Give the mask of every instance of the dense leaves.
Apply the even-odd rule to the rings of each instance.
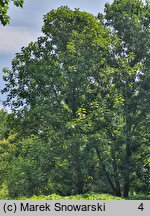
[[[15,197],[24,195],[56,193],[63,195],[81,194],[91,191],[107,193],[127,197],[133,192],[148,192],[149,172],[149,108],[150,104],[149,85],[149,29],[149,3],[144,4],[140,1],[116,0],[112,5],[106,4],[105,9],[106,14],[95,17],[87,12],[82,12],[77,9],[73,11],[66,6],[50,11],[44,18],[44,25],[42,29],[44,36],[38,38],[36,42],[31,42],[27,47],[23,47],[13,60],[11,69],[5,68],[4,73],[5,87],[2,91],[8,94],[4,104],[10,106],[12,111],[9,117],[9,125],[11,132],[15,133],[16,140],[13,145],[13,151],[5,150],[4,143],[9,141],[2,140],[3,155],[1,163],[8,164],[3,171],[3,181],[7,186],[10,196]],[[9,169],[14,171],[10,174]]]

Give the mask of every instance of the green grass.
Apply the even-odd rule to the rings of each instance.
[[[53,194],[46,196],[42,195],[36,196],[35,195],[31,197],[25,197],[23,196],[16,199],[19,200],[124,200],[124,198],[118,197],[108,194],[89,193],[88,194],[67,196],[61,196],[57,194]],[[137,195],[132,195],[127,198],[127,200],[150,200],[150,195],[141,194]]]
[[[0,188],[0,200],[35,200],[123,200],[123,198],[118,197],[110,195],[111,194],[102,194],[91,192],[85,194],[79,195],[65,196],[61,196],[57,194],[53,194],[45,196],[46,195],[41,195],[29,197],[22,196],[17,198],[12,198],[8,196],[8,192],[7,188],[5,184],[2,184]],[[148,195],[139,193],[139,194],[134,193],[134,194],[129,196],[127,199],[128,200],[150,200],[150,194]]]
[[[19,197],[18,200],[122,200],[122,198],[113,196],[108,194],[103,194],[93,193],[89,193],[87,194],[71,196],[62,196],[55,194],[50,195],[46,196],[42,195],[38,196],[33,196],[29,198],[25,197]]]

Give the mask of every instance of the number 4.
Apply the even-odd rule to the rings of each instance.
[[[144,210],[143,203],[141,203],[138,208],[139,210],[143,211]]]

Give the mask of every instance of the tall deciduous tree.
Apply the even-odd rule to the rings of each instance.
[[[148,84],[150,79],[150,70],[149,59],[150,55],[149,51],[150,43],[150,25],[150,6],[149,1],[144,2],[136,0],[128,1],[130,0],[115,0],[112,5],[106,3],[105,10],[106,15],[104,17],[103,22],[106,27],[111,27],[112,31],[116,34],[120,40],[120,48],[116,52],[114,60],[117,58],[117,72],[114,78],[114,83],[120,94],[124,102],[122,103],[123,107],[124,127],[124,141],[125,145],[124,164],[124,196],[128,196],[129,190],[129,185],[132,184],[132,179],[134,179],[132,175],[133,172],[136,172],[136,167],[138,167],[138,160],[143,158],[143,168],[145,165],[144,161],[145,156],[147,158],[149,153],[143,154],[143,145],[147,148],[149,143],[149,139],[147,136],[147,130],[149,127],[145,126],[149,120],[149,115],[150,97],[149,93],[150,89],[150,85]],[[135,154],[139,154],[141,150],[141,156],[137,156],[137,160],[134,159],[136,158]],[[119,56],[120,60],[118,61]],[[137,69],[134,68],[137,66]],[[101,18],[103,17],[99,16]]]
[[[34,134],[43,137],[47,142],[52,138],[50,133],[55,131],[57,137],[59,135],[59,141],[53,143],[52,149],[62,162],[66,160],[66,152],[69,150],[67,161],[73,161],[70,163],[74,172],[72,176],[75,182],[75,193],[83,193],[84,183],[83,173],[84,167],[83,160],[89,156],[83,157],[84,152],[89,152],[85,150],[87,141],[80,134],[80,130],[73,130],[69,123],[78,116],[78,111],[80,108],[89,109],[90,104],[97,93],[97,89],[92,87],[96,77],[100,80],[107,67],[107,62],[109,58],[109,51],[112,45],[112,40],[109,30],[105,30],[102,25],[93,15],[77,10],[73,11],[66,7],[61,7],[56,10],[53,10],[44,17],[44,23],[43,30],[44,36],[39,38],[36,43],[30,43],[28,47],[22,49],[22,51],[16,55],[12,62],[12,70],[6,69],[4,79],[7,83],[3,91],[8,93],[7,101],[4,103],[11,106],[15,116],[14,120],[16,120],[15,125],[18,125],[17,130],[23,136]],[[62,155],[58,154],[62,151]]]
[[[112,5],[107,4],[105,8],[106,16],[99,16],[102,22],[92,15],[78,10],[73,11],[66,7],[61,7],[56,10],[53,10],[44,17],[44,25],[42,29],[45,36],[38,38],[37,42],[31,43],[26,47],[22,48],[21,52],[16,55],[12,62],[12,69],[4,69],[4,79],[6,83],[4,90],[8,95],[5,104],[11,106],[13,114],[12,123],[15,124],[15,128],[18,135],[25,138],[33,134],[42,138],[46,143],[50,143],[50,152],[53,157],[56,170],[63,174],[58,176],[54,169],[51,173],[50,181],[53,185],[56,180],[59,184],[57,191],[63,194],[64,187],[69,184],[69,190],[73,193],[83,193],[91,183],[95,185],[101,175],[105,176],[106,181],[110,188],[115,195],[127,197],[135,179],[143,173],[147,176],[148,158],[147,153],[149,141],[148,125],[149,119],[149,81],[149,63],[148,59],[149,53],[148,47],[149,43],[149,34],[148,17],[149,4],[143,5],[141,1],[116,0]],[[138,171],[142,165],[142,172]],[[137,42],[142,36],[142,41]],[[132,23],[132,29],[129,31],[131,25]],[[142,48],[142,54],[139,53]]]

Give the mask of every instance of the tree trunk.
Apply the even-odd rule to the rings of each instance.
[[[96,147],[95,148],[95,149],[97,153],[98,157],[100,161],[100,165],[101,165],[104,172],[107,180],[114,194],[114,195],[119,196],[121,196],[121,192],[116,188],[108,172],[107,171],[106,167],[102,160],[99,149]]]
[[[117,166],[115,159],[113,159],[112,163],[114,174],[115,183],[117,194],[117,196],[121,196],[122,195],[121,192],[120,184],[119,179],[118,173]]]
[[[129,178],[125,178],[127,179],[124,179],[124,190],[123,197],[127,198],[129,195]]]
[[[117,163],[115,153],[114,147],[112,142],[111,147],[111,152],[112,162],[112,166],[114,174],[115,183],[117,194],[117,196],[121,196],[122,194],[121,195],[121,190],[120,186],[119,177]]]
[[[130,161],[131,153],[129,141],[127,138],[126,150],[125,163],[124,178],[124,188],[123,195],[124,197],[128,197],[129,193],[129,189],[130,175],[130,166],[129,168],[130,164],[129,165]]]
[[[82,174],[79,162],[77,165],[77,193],[79,194],[83,194],[83,185],[84,187]]]

